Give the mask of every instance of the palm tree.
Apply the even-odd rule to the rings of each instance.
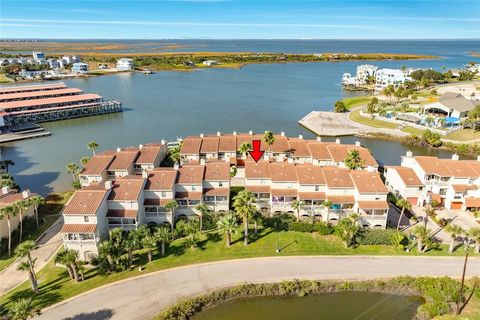
[[[412,207],[410,202],[403,198],[401,198],[397,200],[396,203],[397,206],[402,208],[401,212],[397,225],[397,230],[399,230],[401,221],[404,215],[405,210],[411,210],[411,206]]]
[[[248,152],[252,150],[253,147],[252,147],[251,143],[247,142],[243,142],[239,147],[238,151],[241,153],[242,153],[243,157],[246,158]]]
[[[256,206],[254,205],[255,199],[252,193],[248,191],[244,190],[238,193],[234,198],[233,206],[237,215],[243,219],[244,225],[244,245],[248,245],[248,222],[251,216],[256,210]]]
[[[4,169],[8,174],[9,171],[9,167],[15,165],[15,163],[11,160],[4,160],[0,161],[0,168]]]
[[[72,174],[73,180],[75,182],[77,182],[77,175],[79,171],[78,165],[76,163],[70,162],[72,163],[67,164],[66,169],[68,174]]]
[[[149,263],[151,263],[153,259],[153,252],[157,247],[157,239],[153,236],[149,234],[150,235],[148,235],[142,239],[142,247],[147,250],[147,254]]]
[[[351,170],[355,170],[359,168],[363,168],[364,166],[364,161],[360,156],[360,154],[358,150],[351,150],[348,154],[344,161],[346,167],[350,169]]]
[[[34,207],[34,214],[36,221],[37,229],[39,229],[39,225],[38,210],[39,206],[44,204],[46,199],[39,195],[35,195],[28,198],[28,200],[30,203],[30,205]]]
[[[11,218],[15,216],[16,216],[17,211],[16,210],[12,205],[8,205],[8,206],[1,208],[0,209],[0,220],[1,220],[6,217],[7,218],[8,236],[8,254],[10,257],[11,253]]]
[[[11,303],[9,308],[8,315],[10,319],[15,320],[26,320],[40,314],[40,309],[35,306],[31,298],[23,298],[15,301]]]
[[[57,264],[61,264],[65,266],[66,267],[70,278],[72,279],[74,278],[73,271],[70,265],[67,261],[68,249],[62,248],[64,249],[59,250],[54,259],[54,262]]]
[[[124,248],[127,252],[129,265],[132,265],[133,257],[133,251],[137,249],[141,248],[142,242],[142,238],[147,235],[149,234],[149,229],[144,225],[141,226],[135,229],[130,230],[125,240],[124,241]]]
[[[419,253],[422,253],[426,251],[426,243],[429,239],[429,236],[428,231],[426,227],[421,225],[418,225],[417,227],[413,229],[412,234],[416,237],[417,241],[417,249]]]
[[[97,142],[93,141],[92,141],[88,143],[87,148],[92,151],[92,152],[95,157],[96,153],[97,148],[98,150],[99,144]]]
[[[449,224],[445,229],[446,232],[450,233],[451,237],[451,242],[449,248],[449,253],[453,253],[454,249],[455,249],[456,239],[461,235],[465,233],[465,230],[461,227],[457,225],[451,224]]]
[[[209,207],[205,204],[203,203],[199,203],[195,208],[200,214],[199,213],[200,229],[200,233],[202,233],[203,229],[203,217],[209,213],[210,211]]]
[[[180,146],[176,147],[175,147],[169,150],[169,158],[175,163],[180,163],[181,156],[180,153]]]
[[[300,219],[300,210],[305,206],[305,202],[301,200],[296,199],[292,201],[291,206],[297,213],[297,221],[301,220]]]
[[[343,240],[346,247],[351,246],[354,242],[355,237],[360,230],[361,230],[361,226],[359,222],[360,216],[354,213],[340,220],[337,225],[336,230],[338,230],[339,237]]]
[[[271,151],[271,147],[274,143],[275,142],[275,138],[274,134],[270,131],[265,131],[264,135],[262,139],[264,143],[268,146],[268,150],[270,154]]]
[[[19,242],[23,241],[22,240],[23,232],[23,213],[29,209],[30,208],[30,204],[29,201],[24,200],[20,200],[18,201],[17,201],[12,204],[15,208],[16,209],[18,214],[19,214]]]
[[[89,161],[90,161],[90,157],[89,157],[85,156],[87,157],[82,157],[80,160],[80,162],[84,168],[85,168]]]
[[[173,233],[174,229],[174,221],[175,211],[178,207],[179,206],[177,201],[175,200],[171,200],[165,204],[165,208],[171,212],[171,230]]]
[[[155,236],[157,239],[157,240],[161,242],[161,256],[164,256],[165,254],[165,249],[166,245],[171,239],[172,234],[169,228],[165,227],[160,227],[155,229]]]
[[[254,234],[256,235],[258,232],[258,223],[262,221],[263,217],[262,213],[258,210],[256,210],[252,213],[251,218],[252,222],[253,220],[254,228]]]
[[[229,247],[231,246],[231,236],[237,233],[237,228],[238,226],[236,217],[231,213],[228,213],[228,214],[220,218],[217,222],[217,229],[223,233],[226,237],[226,246]]]
[[[38,293],[38,283],[34,267],[36,259],[32,259],[31,253],[36,247],[35,241],[29,240],[19,244],[15,251],[16,256],[20,258],[27,257],[27,261],[20,264],[18,269],[24,271],[28,271],[30,280],[31,281],[32,289],[35,293]]]
[[[468,232],[468,234],[471,239],[475,241],[475,251],[476,253],[480,253],[480,227],[472,227]]]
[[[114,261],[115,249],[111,241],[102,241],[98,246],[99,257],[104,261],[105,261],[108,266],[109,271],[113,271],[116,266]]]

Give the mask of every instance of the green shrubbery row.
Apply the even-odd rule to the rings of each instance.
[[[427,278],[400,277],[388,280],[375,280],[355,282],[319,281],[300,280],[286,281],[278,283],[260,284],[244,284],[229,288],[219,290],[203,295],[186,299],[172,306],[157,317],[158,320],[189,319],[194,315],[205,309],[236,298],[264,296],[302,296],[333,292],[349,291],[370,292],[379,292],[391,294],[416,295],[423,297],[426,302],[418,308],[416,318],[421,319],[429,319],[452,312],[455,305],[459,298],[459,291],[460,283],[447,277],[439,278]]]
[[[285,231],[310,232],[308,233],[317,232],[322,235],[326,235],[334,233],[334,227],[324,222],[320,221],[313,221],[309,222],[305,221],[297,221],[292,215],[288,214],[281,214],[273,217],[267,217],[263,219],[263,226]]]

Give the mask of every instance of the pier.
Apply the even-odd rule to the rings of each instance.
[[[343,136],[356,135],[365,130],[365,128],[358,126],[348,118],[348,113],[339,113],[319,111],[312,111],[299,121],[300,125],[320,136]]]
[[[35,129],[29,130],[13,133],[0,134],[0,144],[6,143],[23,140],[42,137],[49,136],[51,135],[51,132],[46,131],[45,132],[43,128],[39,128]]]

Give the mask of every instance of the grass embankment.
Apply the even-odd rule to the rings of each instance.
[[[64,204],[65,204],[74,192],[70,191],[56,194],[52,194],[47,196],[45,205],[39,208],[40,229],[36,229],[36,227],[29,232],[29,230],[25,230],[23,237],[23,241],[30,240],[37,240],[46,230],[52,226],[54,222],[58,219],[60,212]],[[6,268],[16,260],[16,258],[13,254],[9,258],[8,254],[3,254],[5,255],[0,256],[0,272]],[[16,242],[14,242],[14,246],[12,246],[12,253],[15,248]]]
[[[343,102],[346,108],[350,110],[351,109],[367,104],[371,99],[374,96],[359,96],[355,97],[351,97],[342,99]]]
[[[141,251],[137,251],[134,258],[134,265],[139,266],[144,266],[144,270],[139,272],[137,267],[133,267],[129,270],[105,275],[99,275],[97,269],[87,271],[85,281],[76,283],[69,278],[66,269],[56,266],[51,262],[37,274],[40,281],[40,293],[34,296],[35,303],[42,308],[106,284],[143,274],[175,267],[199,263],[232,259],[274,256],[323,255],[400,255],[409,256],[418,255],[415,250],[408,253],[397,247],[380,245],[362,246],[354,248],[346,248],[338,238],[332,235],[322,236],[317,233],[305,233],[290,231],[283,231],[278,233],[281,252],[276,254],[277,240],[277,233],[268,227],[259,231],[258,236],[252,236],[252,242],[246,248],[243,244],[240,228],[238,234],[233,237],[233,244],[230,248],[226,248],[224,239],[216,232],[209,232],[201,235],[198,248],[191,249],[184,246],[185,238],[176,240],[170,244],[165,257],[160,257],[159,252],[155,253],[153,262],[148,265],[146,254]],[[31,296],[30,283],[26,282],[12,291],[0,297],[0,304],[4,304],[19,298]],[[446,246],[442,246],[438,249],[422,254],[428,256],[448,255]],[[459,256],[463,254],[463,250],[458,250],[452,254]]]
[[[8,84],[14,82],[14,80],[8,77],[7,77],[5,73],[0,73],[0,84]]]
[[[255,298],[265,296],[286,296],[301,297],[339,292],[378,292],[388,294],[422,297],[424,301],[416,311],[416,319],[429,319],[433,318],[452,319],[470,319],[469,316],[477,318],[480,314],[477,309],[480,290],[476,290],[464,309],[461,316],[451,316],[455,311],[455,305],[459,299],[460,282],[445,277],[439,278],[421,277],[417,278],[409,277],[400,277],[386,280],[366,280],[362,281],[300,280],[285,281],[276,283],[252,284],[243,284],[228,288],[223,288],[198,296],[184,299],[170,307],[155,318],[157,320],[168,320],[189,319],[204,310],[234,299],[245,298]],[[363,316],[372,315],[380,315],[374,310],[375,304],[369,309],[364,311]],[[472,288],[467,288],[466,292],[468,296],[472,292]],[[473,304],[477,304],[477,306],[469,307]],[[469,285],[474,287],[473,282]],[[440,316],[450,314],[447,316]]]
[[[473,129],[461,129],[463,130],[458,130],[451,133],[445,136],[446,139],[452,140],[463,141],[467,141],[476,139],[480,139],[480,131],[476,130],[475,132]]]
[[[360,114],[360,110],[355,110],[350,113],[349,118],[354,121],[359,123],[373,127],[378,128],[396,129],[399,125],[394,123],[387,122],[375,119],[365,117]]]

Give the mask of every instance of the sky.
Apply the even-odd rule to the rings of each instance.
[[[0,0],[0,38],[71,39],[187,39],[197,38],[208,39],[470,39],[480,39],[480,0],[381,0],[373,1],[351,0],[324,1],[306,0],[262,0],[254,1],[232,0],[157,0],[144,1],[108,0],[87,1],[83,0],[71,1],[60,0],[50,1]]]

